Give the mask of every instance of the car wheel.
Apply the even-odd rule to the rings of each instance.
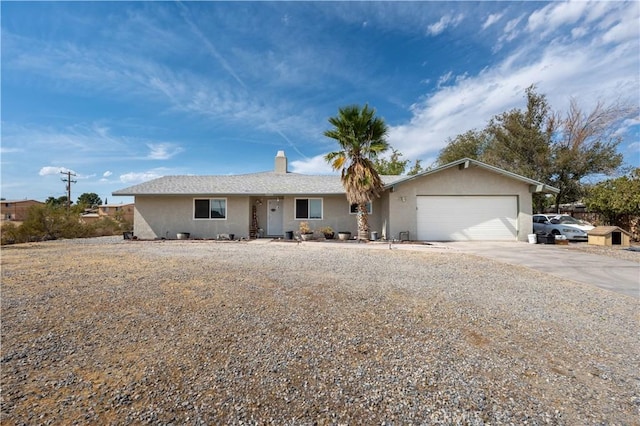
[[[553,229],[552,232],[553,235],[561,235],[561,234],[557,229]]]

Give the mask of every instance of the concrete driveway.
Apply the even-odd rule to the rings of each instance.
[[[520,242],[451,242],[449,243],[437,243],[438,246],[443,246],[456,251],[468,253],[497,260],[507,263],[524,266],[559,277],[590,285],[631,296],[640,299],[640,263],[618,259],[609,256],[587,253],[559,245],[531,244]],[[640,260],[640,251],[637,256]]]

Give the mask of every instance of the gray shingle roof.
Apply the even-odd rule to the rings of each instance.
[[[345,194],[339,175],[305,175],[293,173],[281,174],[273,172],[264,172],[241,175],[193,176],[166,176],[113,192],[113,196],[160,195],[206,195],[213,194],[236,195],[264,195],[269,194],[288,195]],[[381,176],[385,185],[391,184],[401,179],[403,176]]]
[[[189,175],[173,176],[166,176],[113,192],[113,196],[162,195],[320,195],[345,194],[339,175],[305,175],[294,173],[278,173],[270,171],[259,173],[236,175],[224,175],[202,176]],[[537,192],[558,193],[558,189],[525,177],[472,159],[465,158],[436,168],[428,170],[413,176],[398,175],[394,176],[380,176],[386,187],[407,182],[454,167],[479,167],[537,187]]]

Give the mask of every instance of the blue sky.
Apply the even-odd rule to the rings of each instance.
[[[587,111],[599,100],[609,103],[622,98],[638,105],[640,93],[640,2],[124,2],[1,2],[2,128],[2,198],[39,200],[67,195],[60,171],[73,170],[72,201],[85,192],[94,192],[111,203],[131,200],[111,196],[112,191],[164,175],[237,174],[271,170],[278,150],[286,151],[291,172],[323,174],[331,170],[321,157],[338,146],[322,134],[340,106],[369,103],[390,126],[389,143],[408,159],[431,164],[449,139],[472,128],[483,128],[493,115],[524,105],[524,89],[534,83],[556,111],[567,111],[571,96]],[[640,122],[637,117],[622,122],[616,131],[625,139],[619,147],[629,165],[640,166]]]

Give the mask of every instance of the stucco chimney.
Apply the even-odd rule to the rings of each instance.
[[[287,159],[284,152],[285,151],[279,150],[275,158],[275,172],[279,174],[286,174],[287,172]]]

